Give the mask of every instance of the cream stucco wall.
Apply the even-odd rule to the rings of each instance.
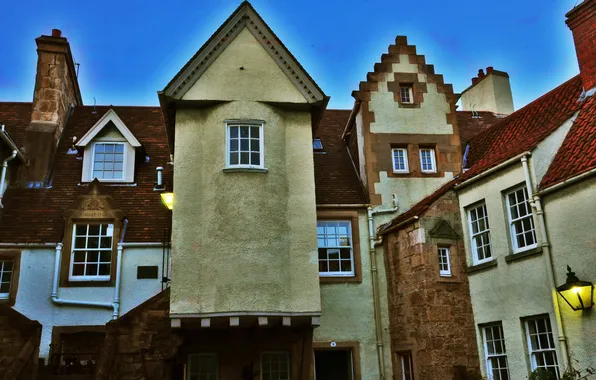
[[[306,103],[306,100],[262,46],[245,27],[239,34],[225,49],[189,90],[183,96],[183,100],[256,100],[276,102],[299,103]]]
[[[360,360],[362,379],[367,380],[379,379],[378,360],[376,344],[376,336],[371,273],[370,254],[368,236],[368,222],[366,212],[359,213],[360,251],[362,270],[362,283],[335,284],[327,283],[321,284],[321,296],[322,308],[321,325],[314,330],[313,342],[337,342],[356,341],[360,342]],[[375,249],[378,273],[385,359],[385,372],[390,378],[392,373],[388,311],[387,288],[382,246]],[[379,225],[377,220],[374,224]]]
[[[543,203],[555,274],[555,281],[558,286],[566,282],[566,265],[570,266],[579,279],[596,283],[596,235],[595,231],[596,219],[596,176],[592,178],[544,196]],[[584,369],[589,366],[596,368],[596,310],[574,311],[559,296],[560,308],[565,332],[568,342],[568,349],[573,360],[577,360],[579,364],[575,366],[580,369]]]
[[[530,160],[532,168],[532,173],[534,174],[533,183],[540,183],[543,177],[546,173],[556,153],[560,147],[575,119],[577,115],[577,112],[574,116],[564,122],[560,127],[538,144],[532,152]]]
[[[320,299],[317,258],[316,217],[311,122],[309,112],[287,111],[263,103],[251,101],[233,101],[209,108],[178,110],[176,120],[174,191],[176,204],[173,213],[171,313],[270,312],[320,312]],[[225,172],[226,123],[227,119],[253,119],[264,120],[264,163],[268,173],[240,172]]]
[[[82,307],[78,306],[57,306],[52,303],[50,297],[52,286],[55,257],[55,249],[22,249],[21,254],[21,268],[17,296],[14,309],[31,319],[39,321],[42,326],[42,338],[40,346],[40,358],[48,358],[53,326],[63,326],[103,325],[112,319],[112,309]],[[161,278],[162,248],[158,247],[150,248],[123,248],[120,316],[161,291]],[[114,287],[83,287],[69,288],[61,287],[58,293],[60,298],[68,300],[76,300],[98,302],[113,302]],[[137,268],[140,265],[158,266],[158,279],[137,279]]]
[[[514,110],[512,95],[510,85],[509,78],[499,75],[489,74],[475,85],[463,92],[461,98],[462,107],[464,111],[468,111],[472,110],[479,111],[489,111],[497,113],[511,114]]]
[[[485,348],[479,325],[501,321],[505,337],[511,379],[524,379],[529,375],[530,367],[525,335],[522,319],[526,317],[548,314],[555,339],[558,334],[552,303],[552,295],[547,278],[547,264],[543,253],[507,263],[505,257],[512,253],[504,192],[523,183],[525,178],[521,164],[516,163],[486,178],[459,190],[458,193],[462,220],[466,221],[464,225],[464,235],[468,265],[473,265],[467,211],[467,207],[483,200],[486,205],[490,228],[493,260],[497,262],[497,266],[469,274],[470,291],[475,321],[478,329],[477,339],[482,371],[486,374]],[[559,352],[559,364],[563,363]]]

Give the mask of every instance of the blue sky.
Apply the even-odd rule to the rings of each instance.
[[[354,99],[350,95],[398,35],[406,35],[410,44],[416,45],[418,51],[459,92],[469,86],[478,69],[490,66],[509,73],[516,110],[576,74],[578,70],[572,36],[565,23],[565,15],[578,0],[503,0],[492,3],[468,0],[444,1],[362,0],[358,1],[320,0],[252,0],[253,6],[331,99],[329,108],[351,108]],[[157,105],[157,94],[241,2],[237,0],[170,0],[166,1],[92,0],[9,1],[2,8],[2,36],[0,40],[0,101],[31,101],[35,77],[36,51],[35,38],[58,27],[69,40],[75,60],[80,63],[79,81],[85,104],[93,104],[94,96],[98,104],[129,105]]]

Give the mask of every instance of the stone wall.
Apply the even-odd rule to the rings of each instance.
[[[385,245],[389,295],[389,306],[392,348],[395,372],[398,378],[401,370],[400,352],[411,352],[415,371],[415,378],[419,380],[445,380],[472,378],[480,371],[475,335],[475,329],[466,272],[465,250],[463,245],[458,202],[455,193],[449,192],[437,201],[414,223],[405,226],[400,230],[387,235]],[[438,246],[450,248],[451,277],[439,276]]]
[[[37,371],[38,356],[41,331],[41,325],[36,321],[32,321],[8,306],[0,304],[0,379],[7,380],[29,380],[35,378]]]

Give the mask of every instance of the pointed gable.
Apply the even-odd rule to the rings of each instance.
[[[164,90],[165,96],[177,100],[252,100],[291,103],[315,103],[328,100],[326,96],[295,58],[281,42],[249,3],[245,0],[172,80]]]
[[[136,148],[141,146],[140,142],[135,137],[132,133],[126,126],[113,109],[109,109],[94,125],[79,141],[75,146],[85,147],[106,127],[115,126],[132,147]]]

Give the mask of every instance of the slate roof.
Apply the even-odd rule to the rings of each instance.
[[[63,135],[58,147],[54,165],[54,172],[50,188],[36,189],[8,188],[4,195],[3,202],[5,206],[0,221],[0,242],[36,243],[61,241],[65,223],[61,216],[76,200],[79,195],[88,193],[89,185],[80,185],[82,170],[82,161],[74,155],[66,155],[73,136],[82,137],[110,107],[98,106],[95,115],[91,106],[77,106],[64,130]],[[125,242],[161,242],[166,228],[170,226],[170,213],[161,203],[159,193],[152,190],[156,179],[155,167],[164,166],[164,183],[171,186],[172,166],[168,165],[169,153],[161,111],[158,107],[112,107],[143,146],[141,150],[137,150],[138,159],[135,171],[135,186],[117,185],[102,185],[102,193],[113,196],[115,205],[123,210],[129,221]],[[30,103],[27,111],[25,104],[7,103],[0,103],[0,120],[7,125],[7,130],[18,144],[22,141],[24,131],[30,120]],[[144,160],[144,155],[150,156],[149,163]]]
[[[379,232],[384,233],[390,228],[414,216],[422,215],[432,204],[458,184],[526,151],[531,151],[542,141],[576,113],[581,110],[572,127],[550,166],[542,182],[541,187],[546,187],[596,167],[596,112],[593,97],[582,102],[578,101],[582,93],[582,84],[579,74],[480,133],[470,140],[470,150],[468,158],[471,168],[444,185],[409,209],[399,215],[390,222],[379,227]]]
[[[316,197],[317,204],[363,204],[368,203],[360,181],[348,153],[346,145],[341,137],[352,110],[335,110],[331,109],[324,112],[316,137],[320,138],[324,148],[325,154],[314,154]]]
[[[472,139],[478,134],[493,125],[501,121],[506,115],[502,114],[498,114],[488,111],[478,111],[473,114],[472,111],[456,111],[457,120],[461,143],[462,152],[464,152],[467,144]]]

